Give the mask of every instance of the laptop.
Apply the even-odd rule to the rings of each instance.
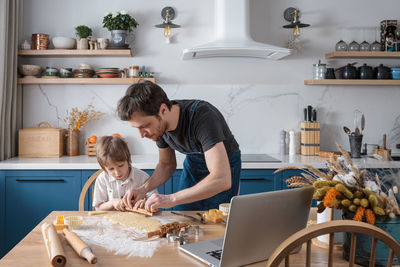
[[[306,227],[314,190],[311,186],[302,188],[236,196],[231,199],[231,204],[224,238],[210,240],[186,244],[179,246],[180,250],[211,266],[219,267],[234,266],[240,266],[266,260],[275,250],[281,242],[296,232]]]

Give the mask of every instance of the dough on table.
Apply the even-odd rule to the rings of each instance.
[[[148,231],[148,232],[160,230],[161,223],[158,220],[146,217],[143,215],[132,212],[113,212],[105,215],[104,218],[113,222],[116,223],[123,225],[123,226],[135,229]]]

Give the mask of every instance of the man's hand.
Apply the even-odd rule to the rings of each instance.
[[[123,200],[123,204],[127,207],[131,209],[133,209],[134,206],[136,202],[144,198],[146,194],[144,191],[138,188],[139,189],[131,189],[127,191],[122,200]]]
[[[149,197],[145,203],[145,209],[151,212],[155,212],[160,208],[170,208],[175,206],[175,205],[171,197],[171,195],[161,195],[157,193],[154,193]]]
[[[113,199],[112,204],[114,208],[115,209],[119,211],[125,211],[125,206],[122,200],[123,199],[119,199],[115,198],[117,199]]]

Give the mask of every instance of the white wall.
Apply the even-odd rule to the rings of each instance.
[[[353,128],[353,111],[358,108],[367,116],[363,142],[372,143],[381,142],[383,132],[388,134],[390,147],[394,149],[395,143],[400,143],[400,127],[399,110],[400,92],[398,86],[303,86],[303,80],[312,78],[312,65],[320,59],[324,60],[324,54],[333,51],[335,43],[341,39],[348,42],[355,40],[361,43],[364,39],[372,43],[375,39],[375,30],[382,19],[398,19],[399,1],[387,0],[384,4],[374,0],[328,1],[250,0],[251,34],[256,41],[284,46],[290,33],[290,29],[283,29],[282,25],[287,24],[282,15],[286,8],[292,6],[299,8],[302,13],[301,21],[312,26],[301,30],[302,50],[298,54],[276,61],[246,58],[220,58],[186,61],[181,60],[182,49],[205,43],[213,39],[214,0],[193,1],[183,0],[159,1],[120,0],[106,1],[102,0],[68,1],[40,0],[25,0],[23,38],[29,40],[32,33],[48,33],[52,36],[74,36],[74,27],[83,24],[92,27],[95,37],[109,37],[109,32],[102,28],[103,13],[125,9],[136,18],[140,25],[136,31],[132,58],[21,58],[22,62],[38,64],[42,66],[69,67],[76,68],[78,63],[88,63],[96,67],[126,67],[130,65],[144,65],[156,73],[157,83],[163,87],[170,98],[201,98],[209,101],[218,107],[226,118],[244,153],[273,153],[279,151],[279,130],[299,129],[303,107],[312,105],[318,108],[318,119],[321,123],[321,150],[336,150],[335,141],[349,149],[347,137],[342,129],[343,125]],[[118,132],[127,139],[134,154],[157,153],[156,145],[148,140],[142,140],[135,129],[130,128],[127,123],[119,121],[115,114],[116,103],[123,95],[127,85],[24,85],[24,127],[33,127],[38,121],[46,121],[58,127],[65,127],[62,119],[66,114],[66,110],[76,106],[81,108],[93,103],[97,109],[108,114],[101,119],[82,129],[81,146],[83,151],[85,138],[91,135],[100,135]],[[178,14],[174,22],[183,28],[173,30],[173,43],[166,45],[161,29],[153,27],[162,21],[160,13],[164,6],[173,6]],[[400,61],[392,59],[350,59],[346,60],[332,60],[328,62],[333,68],[355,61],[376,66],[382,63],[389,66],[397,66]]]

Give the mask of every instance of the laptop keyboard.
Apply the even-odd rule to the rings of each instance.
[[[221,260],[222,249],[217,249],[219,250],[215,250],[205,253],[219,260]]]

